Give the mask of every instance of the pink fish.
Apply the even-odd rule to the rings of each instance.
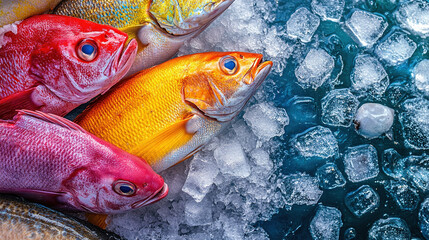
[[[50,205],[56,208],[106,214],[116,213],[141,207],[159,200],[166,196],[168,192],[168,187],[162,178],[154,172],[146,162],[139,158],[126,152],[111,144],[102,140],[87,132],[77,125],[65,119],[52,114],[22,110],[11,120],[0,120],[0,192],[19,195],[29,199]]]
[[[137,43],[135,39],[129,41],[128,35],[110,26],[98,24],[84,20],[66,16],[48,15],[38,15],[16,23],[0,28],[0,118],[12,118],[16,109],[38,110],[63,116],[78,106],[105,92],[122,78],[130,68],[135,58],[137,50]]]

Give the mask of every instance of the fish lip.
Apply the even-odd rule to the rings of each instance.
[[[160,200],[166,196],[167,196],[169,189],[167,184],[165,182],[164,184],[161,188],[156,191],[151,195],[145,199],[136,202],[131,205],[132,208],[134,209],[142,207],[153,203]]]

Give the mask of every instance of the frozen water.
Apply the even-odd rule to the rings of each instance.
[[[416,64],[412,72],[412,76],[413,82],[416,88],[424,95],[428,97],[429,97],[429,59],[425,59]]]
[[[355,96],[347,89],[336,89],[329,92],[322,100],[322,123],[332,126],[336,126],[349,127],[353,119],[359,104],[359,102]]]
[[[380,201],[378,194],[370,187],[367,185],[363,185],[356,190],[347,194],[345,198],[345,203],[347,207],[356,217],[360,217],[371,212],[375,211],[379,207]]]
[[[200,202],[205,196],[209,191],[214,182],[215,177],[218,175],[219,171],[214,158],[209,154],[198,152],[194,157],[190,165],[188,175],[184,185],[183,186],[182,191],[192,196],[195,201]]]
[[[391,148],[390,149],[386,149],[383,153],[382,164],[382,169],[385,174],[393,178],[397,179],[401,178],[403,174],[402,170],[405,168],[404,163],[401,159],[402,157],[395,149]]]
[[[340,229],[343,224],[341,218],[341,212],[337,208],[331,207],[327,207],[319,204],[317,211],[310,224],[309,230],[313,239],[314,240],[339,240]]]
[[[250,158],[254,164],[259,167],[253,169],[253,174],[258,174],[259,176],[257,177],[263,178],[268,177],[272,174],[274,165],[272,160],[271,160],[269,155],[268,152],[267,152],[260,148],[258,148],[253,150],[250,154]]]
[[[307,158],[318,158],[325,159],[334,157],[338,155],[338,143],[336,138],[332,133],[330,129],[321,126],[317,126],[308,129],[305,131],[294,136],[291,140],[290,144],[294,151],[300,156]]]
[[[345,1],[343,0],[312,0],[311,4],[312,10],[315,13],[321,17],[322,21],[330,21],[339,22],[342,16],[344,9],[345,5]]]
[[[399,120],[402,126],[403,132],[403,136],[405,139],[406,146],[414,149],[418,149],[429,150],[429,101],[423,98],[413,98],[405,101],[402,105],[402,111],[399,115]]]
[[[287,111],[289,115],[291,122],[297,124],[315,124],[316,122],[317,113],[315,100],[313,98],[309,97],[294,96],[294,97],[289,100],[287,104]]]
[[[186,223],[190,226],[198,226],[207,225],[212,223],[212,204],[209,198],[204,198],[202,201],[198,202],[191,200],[186,201],[185,206],[185,211]]]
[[[284,134],[284,127],[289,124],[289,117],[284,109],[274,107],[264,102],[265,103],[256,104],[248,108],[245,112],[243,117],[249,126],[250,125],[255,135],[261,139],[265,141],[276,136],[280,136]]]
[[[303,61],[295,70],[295,75],[297,79],[300,86],[305,89],[310,88],[316,89],[323,85],[324,82],[329,78],[334,67],[334,58],[325,51],[321,49],[311,49],[308,53]]]
[[[425,155],[418,156],[412,155],[402,159],[398,166],[404,167],[397,170],[397,172],[403,171],[401,176],[411,182],[416,186],[423,192],[429,192],[429,156],[424,154]]]
[[[389,180],[389,181],[384,182],[383,186],[385,189],[395,201],[400,208],[401,210],[412,211],[416,209],[420,201],[420,199],[418,193],[415,189],[411,187],[404,181]]]
[[[375,51],[376,55],[385,62],[390,65],[397,65],[405,61],[411,57],[414,53],[417,48],[417,44],[412,40],[404,33],[401,31],[396,31],[391,34],[388,38],[376,46]]]
[[[365,103],[357,110],[356,116],[354,121],[356,130],[359,134],[369,139],[376,138],[390,130],[393,124],[394,118],[394,110],[390,108],[380,104],[376,103]]]
[[[250,176],[250,167],[246,156],[239,142],[235,140],[228,142],[223,142],[219,147],[214,150],[214,157],[220,170],[224,174],[228,174],[233,176],[238,177],[244,178]]]
[[[375,58],[367,54],[363,54],[359,55],[355,58],[355,64],[350,77],[352,84],[352,88],[356,93],[360,95],[364,95],[368,94],[372,96],[378,96],[382,95],[385,91],[389,84],[389,79],[387,74],[385,70],[379,61]]]
[[[346,229],[344,233],[344,240],[355,240],[356,238],[357,232],[356,234],[356,229],[355,229],[351,227],[347,229]]]
[[[346,181],[342,174],[338,168],[334,163],[328,163],[324,165],[317,169],[316,174],[317,177],[319,181],[320,187],[323,189],[333,189],[335,188],[344,186],[346,183]]]
[[[422,204],[421,205],[419,212],[419,224],[421,232],[426,239],[429,239],[429,198],[426,198]]]
[[[245,152],[249,152],[256,148],[258,139],[257,138],[254,134],[252,130],[246,123],[243,119],[241,119],[236,121],[232,124],[233,130],[235,133],[239,142],[240,142]]]
[[[286,204],[291,206],[294,205],[315,205],[319,200],[323,192],[319,189],[319,185],[317,179],[301,172],[300,174],[296,174],[288,175],[284,178],[284,183],[282,186],[281,190],[283,194]]]
[[[399,22],[400,26],[417,34],[421,36],[421,37],[425,37],[429,36],[429,5],[427,1],[421,0],[415,0],[413,1],[403,2],[395,13],[396,20]]]
[[[381,36],[382,36],[388,25],[387,21],[382,16],[378,15],[365,11],[357,10],[352,13],[351,17],[344,23],[350,32],[351,37],[359,44],[364,47],[368,47],[368,48],[372,47]]]
[[[346,151],[344,157],[344,162],[345,172],[348,178],[352,182],[359,182],[373,178],[377,176],[379,172],[377,151],[373,146],[368,144],[363,144],[365,145],[361,145],[354,147],[349,147]]]
[[[311,12],[306,8],[302,7],[296,10],[291,16],[286,25],[287,29],[288,36],[292,38],[301,40],[303,42],[310,42],[313,35],[317,29],[320,23],[319,17]]]
[[[409,229],[405,221],[399,218],[392,217],[385,219],[380,219],[375,222],[374,223],[369,231],[368,239],[371,240],[411,240],[411,234]]]

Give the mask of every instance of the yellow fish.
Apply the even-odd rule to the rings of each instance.
[[[226,53],[220,52],[209,52],[175,58],[157,66],[142,71],[131,78],[124,81],[99,98],[80,115],[74,120],[85,129],[99,137],[110,142],[131,153],[143,158],[158,172],[180,162],[189,157],[202,147],[239,113],[261,84],[271,70],[272,62],[268,61],[262,63],[262,54],[235,52]]]
[[[37,14],[41,14],[53,9],[61,0],[0,0],[0,27],[9,24],[13,23],[20,20],[24,20],[24,19]]]
[[[135,61],[128,74],[129,76],[142,70],[164,62],[175,55],[184,42],[198,34],[207,27],[210,23],[230,6],[234,0],[63,0],[53,11],[54,14],[65,15],[76,17],[92,21],[97,23],[109,25],[119,29],[127,33],[131,38],[135,38],[139,40],[139,49]]]

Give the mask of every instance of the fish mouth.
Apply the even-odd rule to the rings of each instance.
[[[182,36],[191,34],[196,35],[202,31],[234,2],[234,0],[222,0],[217,2],[215,1],[211,1],[203,5],[202,5],[200,9],[193,9],[193,15],[187,16],[183,16],[183,9],[187,7],[179,5],[187,5],[179,3],[181,1],[175,1],[176,4],[172,10],[172,11],[176,13],[173,16],[167,14],[171,14],[171,11],[156,11],[151,8],[155,5],[163,1],[153,1],[151,5],[150,16],[154,19],[158,26],[167,33],[174,36]]]
[[[160,200],[166,196],[167,196],[169,189],[167,184],[165,182],[164,184],[161,188],[156,191],[151,195],[145,199],[142,200],[134,203],[130,206],[134,209],[138,208],[151,204]]]

